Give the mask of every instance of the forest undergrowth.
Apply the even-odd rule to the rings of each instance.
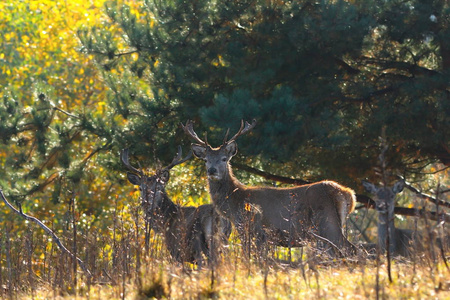
[[[165,249],[161,237],[146,230],[137,217],[135,224],[116,218],[109,237],[99,235],[95,230],[88,230],[84,234],[76,233],[76,248],[74,242],[74,228],[63,231],[61,238],[72,252],[82,259],[93,276],[88,276],[69,255],[63,253],[51,239],[30,223],[24,225],[26,230],[19,232],[21,226],[9,227],[0,239],[1,262],[0,267],[0,298],[9,299],[170,299],[354,299],[450,299],[450,272],[447,262],[450,256],[448,248],[443,252],[433,249],[409,258],[393,258],[388,271],[386,255],[368,256],[362,252],[355,256],[344,258],[331,258],[316,251],[312,245],[297,249],[278,248],[269,250],[268,259],[264,260],[243,254],[240,242],[234,235],[222,253],[220,262],[215,266],[197,270],[195,265],[173,262]],[[25,222],[15,218],[14,222]]]

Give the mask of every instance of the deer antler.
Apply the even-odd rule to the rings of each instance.
[[[181,122],[181,125],[186,134],[192,138],[198,143],[206,146],[208,145],[206,141],[201,140],[195,132],[193,128],[193,122],[190,120],[189,119],[186,123],[186,125],[183,125]]]
[[[178,150],[177,154],[174,158],[172,162],[166,167],[162,170],[169,170],[175,166],[184,162],[188,160],[192,157],[192,151],[190,151],[188,155],[184,158],[182,160],[182,150],[181,146],[178,146]]]
[[[255,127],[257,122],[256,121],[254,118],[251,124],[246,121],[244,126],[244,122],[245,121],[241,120],[241,126],[239,130],[231,139],[227,141],[226,139],[228,135],[228,130],[227,133],[224,140],[224,145],[227,144],[231,143],[233,141],[238,137],[245,134],[251,130]]]
[[[120,157],[122,162],[129,170],[142,176],[143,174],[144,173],[140,170],[134,167],[129,163],[129,159],[128,154],[129,150],[128,148],[121,150],[121,154]]]
[[[225,135],[223,142],[224,143],[221,145],[225,145],[227,143],[227,139],[229,134],[230,129],[228,128]],[[241,123],[242,125],[242,120]]]

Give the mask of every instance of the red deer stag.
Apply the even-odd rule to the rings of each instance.
[[[156,171],[153,176],[146,176],[143,171],[132,166],[129,162],[128,153],[128,149],[121,151],[121,162],[132,172],[127,172],[128,180],[133,184],[139,186],[140,190],[141,204],[144,210],[145,216],[152,225],[151,227],[157,232],[164,234],[165,240],[165,244],[171,255],[174,259],[180,262],[185,262],[196,263],[199,269],[203,266],[203,254],[214,263],[217,257],[220,244],[225,243],[231,232],[231,223],[227,220],[220,217],[214,210],[212,205],[202,205],[198,207],[182,207],[176,204],[170,199],[165,190],[166,185],[169,180],[169,172],[171,168],[186,161],[192,157],[192,151],[185,158],[181,159],[181,147],[179,147],[178,154],[168,166]]]
[[[286,247],[302,247],[306,239],[316,238],[336,249],[354,252],[355,248],[344,235],[342,228],[348,214],[354,210],[355,202],[354,191],[333,181],[323,181],[301,186],[285,188],[261,187],[251,187],[243,185],[234,176],[230,164],[230,160],[237,152],[236,138],[250,131],[256,124],[256,120],[251,124],[242,122],[239,130],[231,139],[227,141],[228,131],[222,146],[213,149],[207,142],[200,139],[194,130],[192,121],[187,121],[186,125],[181,124],[186,134],[195,140],[199,144],[192,144],[193,153],[198,158],[205,161],[210,195],[217,211],[223,216],[231,221],[238,229],[242,228],[246,205],[255,206],[262,212],[259,218],[265,235],[264,239],[271,244]]]

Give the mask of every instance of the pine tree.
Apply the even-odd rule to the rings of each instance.
[[[146,100],[121,99],[123,92],[117,92],[115,99],[123,102],[116,107],[138,104],[148,117],[144,125],[134,128],[135,135],[141,135],[138,128],[155,126],[155,120],[163,121],[165,130],[152,132],[153,138],[177,131],[176,123],[195,118],[200,130],[208,130],[210,140],[219,142],[226,128],[236,129],[241,119],[257,119],[259,123],[252,136],[240,142],[242,152],[250,156],[261,155],[261,168],[292,175],[316,174],[317,178],[362,178],[375,166],[378,138],[382,128],[386,127],[389,141],[393,149],[390,159],[393,170],[402,174],[411,174],[427,164],[417,165],[414,161],[438,161],[449,165],[449,101],[448,43],[450,35],[447,4],[443,1],[407,1],[402,3],[374,1],[294,1],[220,1],[143,1],[140,11],[134,11],[120,2],[111,2],[106,8],[111,24],[102,28],[79,31],[85,51],[94,54],[105,70],[118,69],[131,73],[151,88],[151,96]],[[127,76],[118,76],[117,82],[129,80]],[[107,28],[120,28],[112,33]]]

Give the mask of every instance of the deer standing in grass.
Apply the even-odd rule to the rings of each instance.
[[[420,242],[416,239],[420,237],[412,230],[395,228],[394,220],[395,196],[403,190],[405,184],[403,180],[399,180],[391,187],[378,187],[371,183],[364,180],[362,183],[366,191],[374,195],[374,200],[376,204],[376,209],[378,213],[378,239],[377,243],[383,253],[387,248],[387,240],[389,240],[389,247],[390,253],[403,256],[410,256],[413,250],[423,250]]]
[[[355,248],[343,234],[343,226],[348,215],[354,210],[355,202],[355,196],[352,190],[332,181],[324,181],[296,187],[282,188],[245,186],[234,177],[230,163],[231,158],[237,153],[236,138],[250,131],[256,124],[256,120],[251,124],[241,122],[241,129],[228,141],[228,131],[222,145],[216,148],[211,147],[206,141],[201,140],[195,132],[191,121],[187,121],[186,125],[182,125],[186,134],[195,140],[199,144],[192,144],[192,149],[195,156],[206,162],[209,191],[216,210],[235,225],[241,236],[245,215],[249,205],[256,207],[260,212],[255,220],[260,223],[253,226],[259,236],[263,235],[263,239],[271,244],[286,247],[299,247],[304,245],[305,240],[317,238],[336,249],[354,252]]]
[[[179,147],[178,154],[168,166],[156,171],[153,176],[146,176],[143,171],[132,166],[129,162],[128,153],[128,149],[121,151],[121,162],[132,172],[127,172],[127,178],[133,184],[139,186],[140,190],[141,204],[144,210],[145,216],[152,226],[155,231],[163,234],[165,238],[165,244],[171,255],[177,262],[183,262],[196,263],[199,269],[202,267],[204,255],[215,264],[220,245],[226,242],[231,232],[231,223],[227,220],[219,216],[214,210],[212,205],[202,205],[198,207],[182,207],[174,203],[167,194],[165,188],[169,180],[169,172],[171,168],[184,162],[191,158],[192,151],[182,160],[181,147]]]

